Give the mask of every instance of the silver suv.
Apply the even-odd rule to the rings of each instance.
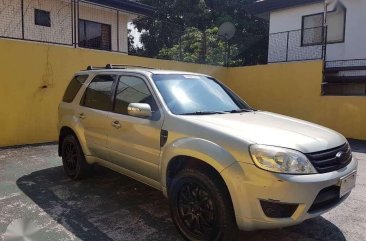
[[[67,175],[73,179],[79,179],[89,174],[91,165],[98,164],[133,178],[162,191],[169,200],[172,219],[184,237],[190,240],[235,240],[237,230],[248,230],[278,228],[293,225],[325,213],[346,199],[355,185],[357,162],[353,157],[348,143],[343,136],[327,128],[297,119],[253,109],[233,92],[212,77],[201,74],[159,70],[137,67],[107,65],[104,69],[91,67],[76,74],[67,89],[59,108],[59,152]]]

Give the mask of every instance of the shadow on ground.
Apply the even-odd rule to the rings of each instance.
[[[353,139],[348,139],[350,145],[353,152],[364,153],[366,153],[366,141],[362,141]]]
[[[182,240],[171,221],[169,214],[167,201],[160,192],[124,176],[100,167],[96,168],[94,177],[78,182],[72,181],[65,177],[62,167],[55,167],[34,172],[17,180],[18,187],[42,209],[55,220],[81,240],[96,240],[100,241],[111,240]],[[241,233],[239,240],[253,241],[266,240],[270,241],[303,240],[346,241],[342,233],[335,225],[320,216],[319,218],[307,221],[300,225],[289,228],[279,230],[261,231]]]

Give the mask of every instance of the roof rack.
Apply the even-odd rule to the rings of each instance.
[[[123,69],[134,68],[151,69],[156,69],[154,68],[144,66],[132,65],[126,65],[112,64],[108,64],[104,67],[100,67],[88,66],[86,70],[93,70],[110,69]]]
[[[89,70],[87,71],[92,70],[105,69],[104,67],[97,67],[93,66],[89,65],[91,66],[87,66],[86,70]]]
[[[108,69],[120,69],[135,68],[151,69],[155,69],[155,68],[143,66],[135,65],[128,65],[112,64],[107,64],[105,68]]]

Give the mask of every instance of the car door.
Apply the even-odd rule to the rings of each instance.
[[[113,92],[116,76],[114,75],[104,75],[96,75],[90,83],[85,91],[81,101],[78,116],[83,127],[85,139],[88,147],[92,155],[101,159],[108,160],[107,138],[109,121],[108,115],[112,109],[112,104]]]
[[[113,162],[129,170],[154,180],[159,180],[159,166],[160,144],[160,137],[163,120],[163,116],[153,95],[145,80],[141,77],[133,75],[120,75],[118,79],[115,93],[113,113],[110,114],[108,140],[108,147],[110,150],[110,157]],[[153,112],[151,118],[139,118],[128,115],[128,105],[131,103],[146,103],[150,105]]]

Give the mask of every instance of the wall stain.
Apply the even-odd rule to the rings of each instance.
[[[50,45],[47,49],[46,58],[46,62],[44,74],[43,73],[42,80],[41,89],[47,89],[48,87],[52,87],[54,82],[54,73],[52,65],[50,61],[50,52],[51,48]]]

